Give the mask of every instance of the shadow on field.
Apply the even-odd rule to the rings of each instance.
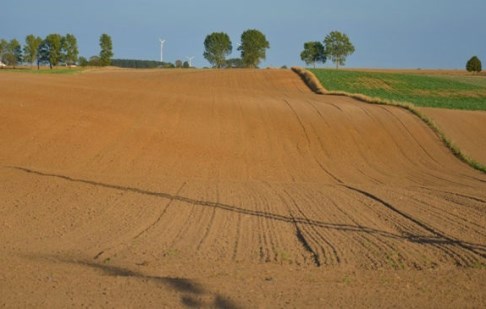
[[[148,191],[137,188],[108,184],[61,175],[46,173],[22,167],[9,166],[9,168],[36,175],[61,179],[71,182],[87,184],[89,185],[145,195],[158,197],[172,201],[177,201],[193,205],[215,208],[236,213],[289,223],[298,227],[298,225],[306,225],[345,232],[351,232],[373,234],[388,238],[400,240],[404,240],[425,245],[431,245],[448,252],[451,247],[457,247],[486,259],[486,245],[470,243],[450,237],[422,222],[408,214],[401,211],[397,208],[374,195],[369,192],[343,184],[336,185],[362,195],[370,199],[374,202],[378,203],[424,230],[429,235],[418,235],[409,233],[404,231],[400,234],[395,234],[359,225],[338,224],[319,221],[310,219],[305,217],[301,218],[292,216],[286,216],[263,211],[251,210],[221,203],[209,201],[198,200],[178,195],[178,194],[173,195],[168,193]]]
[[[180,299],[182,304],[188,307],[192,307],[196,308],[207,307],[222,309],[233,309],[240,308],[235,303],[219,294],[205,290],[201,285],[189,279],[183,278],[173,277],[153,276],[140,273],[126,268],[100,263],[95,263],[89,260],[81,260],[73,259],[50,255],[37,256],[29,254],[26,258],[33,260],[46,260],[52,263],[61,263],[87,267],[100,271],[105,275],[116,277],[125,277],[145,280],[170,288],[182,294]],[[212,299],[212,301],[203,301],[198,298],[203,297],[206,299]]]

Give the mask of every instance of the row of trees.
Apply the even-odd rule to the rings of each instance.
[[[14,67],[22,62],[29,63],[33,66],[36,62],[38,69],[43,64],[49,64],[51,69],[61,63],[68,65],[75,65],[80,60],[87,59],[78,59],[79,53],[77,39],[73,34],[66,34],[65,36],[56,33],[47,35],[44,39],[30,34],[25,39],[25,44],[22,50],[21,44],[15,38],[8,42],[4,39],[0,40],[0,60],[7,65]],[[112,41],[110,36],[106,34],[102,34],[100,38],[100,45],[101,49],[98,64],[102,66],[110,65],[113,56],[112,47]]]
[[[204,43],[205,50],[203,54],[204,58],[212,65],[217,68],[230,67],[240,67],[257,68],[262,60],[266,59],[266,49],[270,48],[270,45],[263,33],[255,29],[250,29],[242,33],[241,37],[241,41],[237,50],[241,51],[241,59],[234,59],[226,60],[226,57],[232,53],[233,47],[230,37],[225,32],[214,32],[206,36]]]
[[[337,69],[338,68],[345,65],[346,58],[350,55],[354,53],[355,49],[349,38],[346,34],[337,31],[333,31],[324,38],[323,44],[318,41],[312,41],[304,43],[304,49],[300,55],[302,60],[308,65],[312,64],[315,69],[316,63],[325,63],[328,58],[335,64]]]
[[[112,65],[117,67],[128,68],[174,68],[175,66],[174,64],[166,62],[155,61],[151,60],[146,60],[126,59],[112,59],[111,64]]]

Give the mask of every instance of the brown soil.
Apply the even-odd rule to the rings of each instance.
[[[455,110],[435,108],[419,108],[423,113],[430,117],[443,132],[467,155],[476,161],[486,166],[486,111],[473,111]]]
[[[248,307],[402,306],[431,307],[485,307],[486,297],[486,176],[456,159],[424,123],[403,109],[361,103],[346,97],[313,95],[295,73],[285,70],[124,71],[118,70],[65,76],[0,73],[0,306],[15,307]]]

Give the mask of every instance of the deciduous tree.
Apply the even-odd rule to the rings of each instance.
[[[49,34],[42,42],[39,48],[39,63],[49,63],[51,70],[55,66],[59,64],[62,59],[61,48],[62,50],[62,36],[59,34]]]
[[[264,34],[258,30],[251,29],[244,32],[241,36],[241,46],[237,49],[241,51],[241,58],[243,63],[245,67],[251,67],[256,68],[262,60],[266,60],[266,49],[270,48],[270,45],[266,38]]]
[[[62,55],[63,59],[67,65],[72,65],[76,63],[78,59],[79,52],[78,50],[77,41],[76,37],[72,34],[67,34],[66,36],[62,38]]]
[[[334,31],[327,35],[324,40],[325,50],[326,55],[330,58],[332,62],[336,64],[336,69],[338,69],[340,65],[343,66],[345,65],[346,58],[350,55],[354,53],[355,49],[353,45],[350,41],[348,36],[346,34],[336,31]]]
[[[15,67],[18,63],[22,62],[22,51],[21,44],[16,39],[12,39],[11,41],[6,43],[2,43],[3,47],[2,60],[7,65],[9,65]]]
[[[80,66],[85,67],[89,65],[87,64],[89,64],[87,59],[85,57],[81,56],[80,58],[79,56],[78,62]]]
[[[99,57],[99,64],[102,66],[108,66],[111,64],[111,60],[113,56],[112,45],[112,41],[111,37],[107,34],[103,33],[100,37],[100,47],[101,49]]]
[[[232,51],[232,43],[229,37],[226,33],[220,32],[214,32],[206,36],[204,43],[205,50],[203,54],[204,57],[209,63],[218,68],[224,67],[226,58]]]
[[[480,60],[477,56],[473,56],[467,63],[466,66],[466,70],[469,72],[473,72],[478,73],[482,71],[482,65]]]
[[[24,61],[31,63],[31,67],[38,59],[39,55],[38,51],[41,43],[42,43],[42,38],[34,36],[35,35],[29,34],[31,35],[26,36],[25,40],[24,53]]]
[[[324,48],[323,44],[317,41],[311,41],[313,42],[308,42],[304,43],[304,49],[301,53],[300,56],[301,58],[307,65],[312,64],[314,68],[316,67],[316,63],[321,62],[321,63],[325,63],[327,59]]]

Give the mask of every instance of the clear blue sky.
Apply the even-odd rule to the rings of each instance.
[[[230,35],[234,49],[232,57],[239,57],[236,46],[243,31],[252,28],[259,29],[266,35],[271,47],[267,52],[267,59],[261,66],[303,65],[299,56],[305,41],[322,40],[328,32],[335,30],[347,33],[357,50],[347,61],[347,67],[430,68],[462,68],[471,56],[476,55],[486,64],[486,0],[300,0],[239,0],[137,0],[42,0],[2,0],[0,12],[0,38],[9,39],[16,38],[23,42],[26,35],[32,33],[44,37],[50,33],[73,33],[78,39],[80,54],[86,57],[99,53],[98,39],[102,32],[112,35],[115,58],[126,58],[159,60],[160,51],[159,36],[167,40],[164,50],[164,60],[172,61],[194,55],[193,64],[200,67],[208,65],[202,56],[204,38],[208,33],[224,31]]]

